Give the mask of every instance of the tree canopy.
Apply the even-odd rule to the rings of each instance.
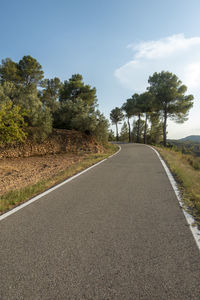
[[[3,60],[0,66],[0,103],[2,116],[0,126],[6,130],[6,134],[2,135],[7,138],[7,142],[12,142],[15,134],[16,140],[23,136],[22,130],[25,135],[30,134],[36,139],[40,141],[46,138],[52,132],[52,128],[75,129],[93,135],[104,143],[108,138],[108,121],[100,112],[97,108],[97,103],[96,88],[84,83],[82,75],[78,74],[74,74],[67,80],[63,82],[57,77],[50,79],[44,77],[44,73],[40,64],[37,60],[29,55],[27,55],[17,62],[12,61],[9,57]],[[17,130],[14,131],[13,122],[7,120],[13,115],[9,113],[6,118],[5,114],[10,107],[16,112],[12,119],[16,121]],[[27,123],[27,128],[23,125]],[[6,129],[7,125],[10,129]]]
[[[167,121],[168,117],[178,123],[182,123],[187,120],[188,113],[189,109],[193,106],[193,99],[194,99],[193,95],[185,95],[187,88],[178,78],[176,75],[169,72],[162,71],[161,73],[155,73],[151,76],[150,76],[148,81],[150,85],[148,89],[154,97],[154,102],[155,110],[160,111],[162,115],[163,119],[163,143],[166,147],[167,131],[166,133],[167,125]]]
[[[64,81],[60,94],[60,102],[65,102],[69,100],[75,101],[78,98],[83,100],[85,104],[89,105],[92,107],[94,107],[97,101],[96,90],[96,88],[91,88],[90,84],[89,86],[84,84],[82,75],[78,74],[74,74],[69,80]]]
[[[124,116],[122,111],[123,110],[118,107],[116,107],[116,108],[112,110],[110,114],[110,118],[112,122],[112,124],[115,124],[116,126],[116,141],[119,141],[118,128],[118,123],[119,123],[123,120]]]
[[[27,86],[31,84],[33,84],[38,85],[44,76],[44,71],[43,73],[42,67],[38,61],[34,58],[29,55],[28,56],[24,56],[19,62],[18,65],[20,78],[23,85]]]
[[[178,123],[182,123],[187,120],[189,111],[193,105],[193,95],[186,95],[187,87],[180,81],[176,75],[167,71],[163,71],[159,73],[155,72],[152,76],[150,76],[148,81],[149,85],[146,91],[140,94],[136,93],[132,95],[132,97],[126,100],[122,106],[122,109],[125,113],[127,120],[129,131],[129,142],[131,142],[131,131],[135,142],[141,142],[143,133],[143,142],[158,143],[163,137],[163,145],[166,146],[167,138],[167,120],[170,119]],[[134,127],[132,131],[131,130],[130,118],[134,118]],[[118,129],[116,125],[116,132],[118,136]],[[116,124],[117,120],[112,123]],[[162,132],[160,131],[162,126]],[[113,110],[111,112],[113,115]],[[145,119],[143,123],[143,118]]]

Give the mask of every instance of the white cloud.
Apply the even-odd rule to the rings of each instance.
[[[183,34],[177,34],[169,37],[154,41],[142,42],[136,45],[129,45],[128,47],[134,51],[133,59],[122,66],[115,71],[115,75],[123,85],[131,90],[142,91],[148,86],[148,77],[157,71],[158,72],[162,70],[168,70],[176,74],[188,87],[193,89],[200,86],[199,74],[200,74],[199,68],[200,62],[200,37],[185,38]]]
[[[193,46],[200,45],[200,37],[195,37],[186,39],[183,34],[177,34],[179,35],[175,35],[155,41],[143,42],[136,45],[129,45],[128,47],[133,49],[133,50],[137,52],[135,56],[138,59],[144,58],[151,59],[155,59],[167,57],[176,53],[177,52],[181,51],[185,51],[191,49]]]
[[[182,33],[157,40],[137,43],[129,45],[128,48],[132,49],[133,53],[133,58],[128,62],[117,69],[115,71],[114,75],[124,87],[130,90],[130,94],[136,92],[144,92],[148,84],[148,78],[155,72],[161,72],[162,70],[169,71],[176,74],[188,88],[188,93],[194,94],[195,98],[198,100],[200,93],[200,36],[196,37],[186,38]],[[200,123],[197,115],[200,116],[200,105],[196,102],[190,114],[193,118],[193,123],[191,120],[180,126],[173,123],[173,131],[172,129],[172,125],[169,126],[169,135],[176,137],[180,136],[184,136],[193,132],[200,127]],[[178,136],[175,136],[175,129],[177,129]],[[187,130],[184,134],[180,128]]]

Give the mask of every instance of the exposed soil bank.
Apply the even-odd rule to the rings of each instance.
[[[0,158],[28,157],[33,156],[39,156],[49,154],[72,153],[99,153],[104,152],[104,148],[96,142],[94,138],[83,133],[72,130],[62,130],[54,129],[51,135],[44,142],[38,143],[29,138],[25,143],[16,143],[12,145],[6,146],[0,146]]]
[[[48,139],[41,143],[38,143],[29,138],[25,143],[17,143],[11,146],[0,146],[0,196],[12,190],[16,190],[36,183],[41,180],[49,178],[68,168],[68,167],[81,160],[87,153],[103,153],[105,150],[103,146],[97,143],[97,141],[91,136],[72,130],[54,130]]]

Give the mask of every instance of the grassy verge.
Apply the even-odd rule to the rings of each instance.
[[[0,197],[0,215],[5,212],[20,204],[41,193],[53,186],[76,174],[98,162],[106,158],[114,153],[119,149],[117,145],[110,144],[105,146],[106,152],[99,154],[94,154],[80,155],[80,161],[72,165],[65,170],[46,180],[40,181],[32,185],[16,190],[11,191],[1,196]]]
[[[186,155],[176,151],[158,147],[156,148],[159,152],[168,165],[176,180],[179,185],[180,190],[182,194],[182,198],[185,205],[185,209],[194,216],[196,222],[200,227],[200,159],[191,155]]]

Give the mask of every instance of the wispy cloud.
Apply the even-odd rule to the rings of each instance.
[[[170,71],[176,74],[189,88],[190,92],[194,92],[199,89],[200,91],[200,37],[196,37],[186,38],[182,33],[157,40],[128,45],[128,48],[131,48],[133,52],[133,58],[128,62],[115,70],[115,75],[121,83],[124,86],[131,90],[141,92],[145,90],[148,85],[148,77],[155,72],[159,72],[163,70]]]

